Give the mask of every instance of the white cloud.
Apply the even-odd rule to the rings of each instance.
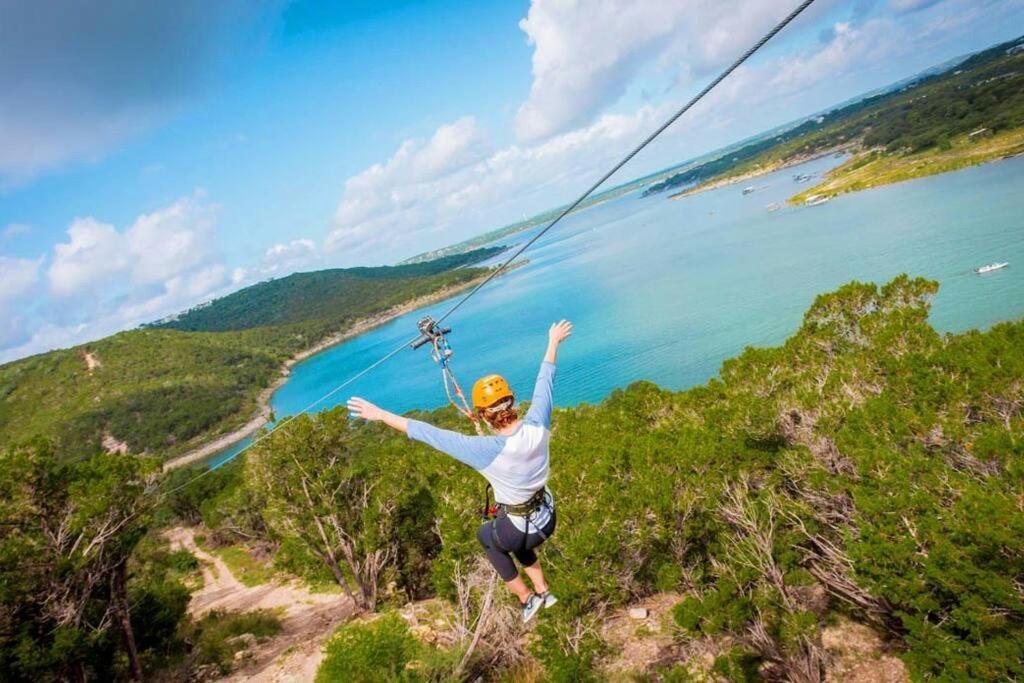
[[[261,41],[255,38],[269,34],[281,3],[205,2],[201,0],[180,0],[170,3],[140,3],[129,0],[109,0],[99,12],[92,5],[71,0],[50,0],[44,8],[33,2],[2,2],[0,29],[0,192],[25,182],[39,174],[71,161],[94,161],[121,142],[173,116],[224,74],[227,66],[246,57]]]
[[[58,296],[68,296],[107,282],[128,266],[129,262],[122,237],[112,225],[101,223],[92,218],[77,218],[68,229],[69,242],[55,245],[53,259],[48,272],[51,291]]]
[[[211,253],[214,229],[218,213],[216,207],[203,203],[204,193],[198,190],[193,196],[183,198],[169,206],[139,217],[126,233],[127,246],[133,260],[132,266],[133,278],[138,283],[160,282],[191,269],[207,260]]]
[[[299,269],[311,267],[319,258],[315,242],[305,238],[301,238],[285,243],[278,243],[267,249],[263,258],[263,266],[259,272],[264,275],[270,275],[293,272]],[[245,275],[244,271],[238,276],[244,280]]]
[[[159,283],[201,265],[210,258],[217,208],[203,202],[204,192],[198,191],[192,195],[181,199],[171,205],[138,217],[127,231],[121,233],[113,226],[90,217],[76,219],[68,229],[69,242],[55,245],[53,261],[48,272],[51,292],[62,297],[77,295],[86,289],[102,286],[119,277],[129,277],[137,284]]]
[[[41,260],[24,259],[0,256],[0,294],[0,304],[14,300],[29,292],[38,280],[39,271]]]
[[[325,250],[346,264],[372,261],[389,263],[397,257],[410,255],[440,241],[452,241],[523,217],[524,213],[550,208],[551,191],[573,191],[637,139],[641,130],[650,127],[663,111],[646,106],[632,115],[604,115],[589,126],[529,146],[513,145],[480,156],[476,162],[455,164],[423,164],[424,152],[431,147],[406,140],[386,163],[374,165],[348,180],[335,215],[334,227],[325,241]],[[439,133],[452,127],[443,125]]]
[[[666,3],[653,0],[600,0],[585,3],[560,0],[533,0],[527,17],[519,23],[534,51],[532,59],[533,83],[528,97],[518,110],[515,127],[520,140],[535,141],[589,123],[601,110],[620,99],[637,76],[649,68],[684,82],[730,62],[747,45],[792,9],[791,3],[780,0],[739,0],[727,4],[714,0]]]
[[[10,239],[18,236],[31,234],[32,230],[31,226],[23,223],[10,223],[0,230],[0,236],[4,239]]]
[[[226,265],[216,261],[212,246],[218,208],[206,202],[204,192],[198,191],[162,208],[140,216],[123,232],[92,217],[75,219],[67,230],[68,241],[56,245],[46,274],[53,300],[36,302],[35,308],[45,308],[42,318],[35,316],[31,324],[9,305],[35,287],[43,260],[0,258],[0,270],[5,275],[0,282],[0,362],[105,336],[177,312],[223,293],[243,281],[246,273],[242,268],[229,275]]]

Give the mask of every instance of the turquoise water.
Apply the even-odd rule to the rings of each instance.
[[[562,406],[599,401],[616,388],[644,378],[675,390],[702,383],[716,374],[722,361],[750,346],[777,345],[794,332],[815,296],[854,279],[883,282],[903,272],[937,279],[941,284],[931,322],[941,331],[958,331],[1024,316],[1024,157],[844,196],[820,206],[765,210],[802,188],[790,180],[795,172],[819,173],[840,162],[829,157],[754,180],[758,191],[744,197],[739,186],[726,187],[678,200],[630,194],[572,216],[528,250],[529,264],[493,281],[451,318],[454,370],[466,388],[482,373],[502,372],[521,393],[529,392],[550,323],[562,317],[573,320],[577,332],[561,351],[555,401]],[[452,303],[445,302],[408,315],[300,363],[271,401],[278,418],[295,413],[414,334],[416,320],[425,313],[437,315]],[[338,405],[357,394],[397,412],[446,404],[438,373],[426,349],[404,352],[316,408]],[[972,268],[997,260],[1011,262],[1010,268],[981,277]],[[214,462],[226,461],[245,443],[214,457]],[[524,240],[533,235],[529,231],[511,239]]]

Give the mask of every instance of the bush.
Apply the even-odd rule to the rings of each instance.
[[[457,661],[458,652],[441,651],[422,644],[413,637],[404,621],[397,613],[389,612],[369,622],[361,621],[341,626],[325,647],[325,657],[316,676],[317,683],[332,683],[336,681],[359,683],[389,683],[402,681],[446,680]]]
[[[259,640],[275,635],[281,631],[281,623],[277,615],[267,609],[241,613],[230,613],[219,611],[210,612],[192,626],[191,631],[199,664],[216,664],[224,674],[230,671],[235,653],[243,648],[241,643],[233,638],[246,634],[250,634]]]

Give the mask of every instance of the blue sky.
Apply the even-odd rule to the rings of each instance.
[[[499,2],[317,2],[235,3],[54,0],[37,4],[0,0],[0,362],[86,341],[152,320],[269,277],[331,266],[390,263],[506,224],[567,201],[794,5],[780,0],[630,0]],[[811,9],[615,180],[625,181],[796,118],[953,57],[1024,33],[1024,0],[818,0]]]

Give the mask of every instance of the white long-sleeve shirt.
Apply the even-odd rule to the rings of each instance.
[[[509,436],[472,436],[438,428],[416,420],[409,420],[408,436],[444,452],[480,472],[491,483],[497,503],[519,504],[527,501],[546,484],[549,476],[549,447],[555,365],[544,361],[540,367],[529,409],[516,431]],[[530,530],[544,526],[550,517],[549,507],[543,507],[530,517]],[[525,518],[509,514],[509,519],[521,530],[526,530]],[[548,493],[548,504],[553,510],[553,504]]]

